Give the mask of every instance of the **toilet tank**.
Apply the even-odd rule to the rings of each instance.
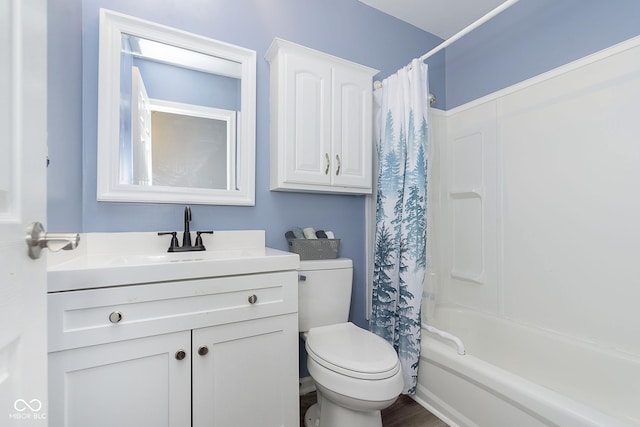
[[[344,323],[348,321],[351,297],[352,281],[352,260],[345,258],[336,258],[338,259],[301,261],[299,270],[298,295],[299,307],[298,305],[299,332],[307,332],[310,328],[339,323]]]

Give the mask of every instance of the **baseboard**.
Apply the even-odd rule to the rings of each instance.
[[[304,395],[312,392],[316,390],[315,384],[310,376],[308,376],[299,379],[299,393],[300,395]]]

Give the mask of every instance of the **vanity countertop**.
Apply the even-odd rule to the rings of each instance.
[[[91,233],[81,234],[79,247],[73,251],[64,251],[48,254],[48,292],[56,292],[136,284],[161,282],[289,270],[296,270],[299,266],[299,258],[296,254],[265,247],[265,232],[261,230],[244,230],[240,231],[217,231],[212,235],[202,235],[207,251],[168,253],[169,236],[160,236],[151,232],[129,233]]]

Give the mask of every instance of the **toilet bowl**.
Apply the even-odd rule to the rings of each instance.
[[[318,403],[311,406],[305,415],[305,427],[382,427],[380,411],[394,403],[403,388],[403,377],[397,354],[391,345],[384,339],[347,321],[352,281],[352,263],[350,259],[341,258],[335,260],[301,261],[299,288],[299,326],[307,352],[307,367],[317,391]]]
[[[319,402],[316,407],[312,407],[305,418],[307,426],[382,427],[380,411],[389,406],[396,400],[401,391],[403,384],[401,369],[396,353],[386,341],[370,332],[360,328],[351,323],[345,323],[310,329],[305,346],[308,352],[307,367],[315,383],[319,397]]]

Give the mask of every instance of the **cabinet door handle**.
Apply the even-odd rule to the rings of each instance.
[[[109,318],[110,322],[115,324],[120,322],[122,319],[122,313],[118,311],[113,311],[109,316]]]
[[[339,156],[340,155],[336,155],[337,167],[336,172],[336,176],[340,174],[341,166],[341,160]]]
[[[248,297],[248,301],[250,304],[254,304],[256,303],[258,299],[256,295],[254,294],[253,294]]]
[[[325,153],[326,166],[325,171],[325,175],[327,175],[329,174],[330,164],[330,159],[328,153]]]
[[[186,353],[184,350],[180,349],[175,354],[175,358],[178,360],[182,360],[186,357]]]
[[[208,354],[208,347],[206,346],[200,346],[198,349],[198,353],[200,356],[204,356],[204,355]]]

